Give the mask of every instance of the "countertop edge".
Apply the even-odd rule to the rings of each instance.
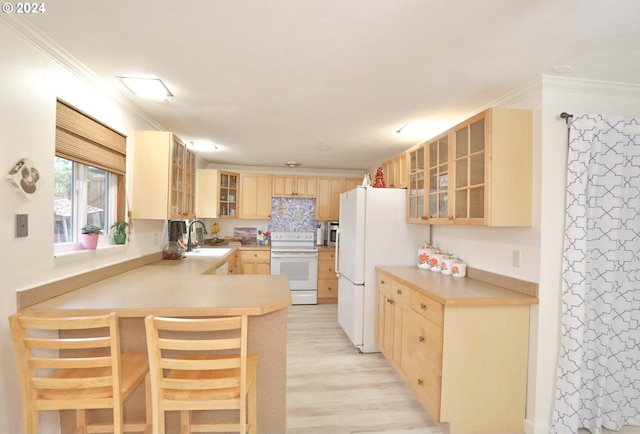
[[[376,270],[391,276],[402,284],[418,290],[424,295],[445,306],[486,306],[509,305],[527,305],[538,304],[538,298],[517,291],[480,280],[475,279],[468,277],[461,278],[448,276],[444,276],[439,273],[428,272],[432,274],[425,273],[422,275],[430,281],[437,285],[439,279],[443,279],[442,283],[450,284],[454,282],[458,285],[463,285],[468,283],[472,286],[478,286],[480,291],[483,289],[492,289],[501,294],[494,296],[472,297],[447,297],[439,294],[425,287],[423,282],[418,282],[402,275],[402,271],[413,272],[416,267],[377,266]]]

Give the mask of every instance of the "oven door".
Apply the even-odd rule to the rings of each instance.
[[[271,274],[284,274],[288,276],[290,287],[292,291],[317,291],[318,257],[317,251],[311,251],[305,252],[299,251],[295,252],[287,251],[279,251],[271,249]]]

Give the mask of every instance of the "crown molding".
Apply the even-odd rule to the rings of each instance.
[[[97,89],[108,97],[121,109],[143,120],[151,126],[160,130],[166,129],[156,121],[151,118],[116,89],[109,85],[90,69],[71,54],[59,44],[54,41],[34,25],[27,20],[21,19],[15,15],[1,14],[0,18],[7,26],[37,49],[47,57],[64,68],[84,82]]]
[[[544,90],[557,90],[565,92],[588,93],[614,96],[635,97],[640,97],[640,84],[603,81],[585,79],[561,77],[545,75],[541,77]]]

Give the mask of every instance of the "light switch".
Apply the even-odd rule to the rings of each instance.
[[[21,237],[28,237],[28,214],[16,214],[16,223],[15,221],[16,229],[15,227],[16,234],[16,238]]]

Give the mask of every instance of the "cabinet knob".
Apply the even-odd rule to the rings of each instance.
[[[381,280],[380,283],[384,285],[386,282],[383,280]]]
[[[423,336],[419,336],[419,342],[421,343],[425,341],[425,338]]]
[[[418,379],[417,382],[419,386],[422,386],[423,385],[423,381],[422,379]]]
[[[454,217],[453,216],[449,216],[448,218],[450,221],[454,220]]]
[[[426,310],[427,306],[423,303],[422,304],[421,302],[420,307],[422,310]]]
[[[396,291],[398,295],[401,295],[402,294],[402,290],[401,289],[397,289],[397,291]]]
[[[394,303],[392,299],[388,299],[388,303],[391,304],[393,304]]]

